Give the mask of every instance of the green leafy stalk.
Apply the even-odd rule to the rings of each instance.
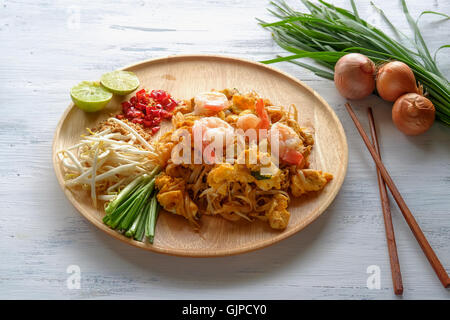
[[[145,227],[148,215],[149,208],[150,204],[150,200],[149,202],[148,200],[145,206],[142,211],[142,213],[140,217],[136,231],[134,235],[134,239],[138,241],[142,241],[144,236],[145,231]]]
[[[132,237],[138,241],[142,241],[146,230],[149,219],[149,214],[156,211],[158,206],[156,196],[150,197],[154,190],[155,182],[155,175],[159,172],[159,168],[155,168],[149,175],[145,174],[135,179],[121,191],[118,195],[107,207],[108,211],[102,221],[113,229],[117,229],[123,231],[125,236]],[[154,231],[154,225],[149,229],[152,236],[151,241],[153,241]],[[151,223],[156,223],[156,219],[155,221]]]
[[[151,199],[149,208],[148,212],[147,221],[145,227],[145,234],[147,238],[148,238],[150,243],[153,243],[155,232],[156,223],[158,215],[159,209],[159,205],[157,201],[156,194],[156,192]]]
[[[140,210],[137,217],[136,218],[130,228],[126,231],[125,235],[128,237],[133,237],[135,236],[139,226],[143,224],[141,222],[145,214],[145,207],[144,205],[144,210]]]
[[[136,199],[136,203],[129,208],[131,208],[127,214],[121,222],[119,228],[123,230],[127,230],[133,222],[135,218],[140,212],[144,206],[151,193],[153,190],[155,182],[153,178],[151,181],[144,186]]]
[[[150,174],[145,174],[141,175],[136,178],[123,189],[117,196],[114,200],[109,203],[105,210],[106,213],[109,214],[113,212],[119,205],[123,203],[123,201],[129,198],[129,197],[142,183],[147,182],[154,178],[160,170],[159,166],[156,166]]]
[[[132,193],[138,185],[140,185],[142,181],[146,178],[146,175],[142,175],[140,176],[139,176],[135,179],[122,190],[114,200],[109,203],[105,210],[106,213],[108,214],[112,213],[123,200],[128,197],[128,195]]]
[[[450,19],[448,15],[432,11],[423,11],[418,19],[414,20],[410,15],[405,1],[401,0],[403,11],[414,35],[413,40],[400,32],[389,20],[383,11],[372,4],[388,25],[396,34],[399,41],[392,39],[379,29],[369,24],[359,16],[355,2],[351,0],[352,12],[321,0],[317,5],[307,0],[301,0],[310,13],[296,12],[283,1],[270,2],[274,9],[268,9],[279,20],[271,23],[258,20],[261,26],[271,31],[274,40],[279,46],[293,54],[283,57],[279,57],[261,62],[268,63],[287,61],[310,70],[319,76],[329,79],[333,79],[334,64],[344,55],[351,52],[358,52],[366,55],[376,63],[382,63],[388,60],[396,60],[401,61],[409,65],[413,71],[418,82],[422,85],[436,109],[436,118],[450,126],[450,84],[440,71],[436,63],[436,54],[440,49],[449,48],[447,44],[443,45],[435,52],[433,57],[428,49],[418,26],[418,22],[421,16],[425,14],[439,15],[446,20]],[[297,59],[312,58],[320,67],[314,66]]]

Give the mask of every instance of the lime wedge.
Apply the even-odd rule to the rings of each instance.
[[[102,75],[100,81],[103,86],[107,89],[115,94],[121,95],[125,95],[130,93],[137,89],[140,83],[138,77],[134,73],[127,71],[123,71],[119,70],[117,71],[113,71]]]
[[[102,109],[106,106],[113,96],[112,93],[103,88],[98,82],[86,81],[82,81],[71,89],[70,93],[73,101],[76,106],[85,111],[90,112],[94,112]]]

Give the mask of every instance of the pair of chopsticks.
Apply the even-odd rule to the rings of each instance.
[[[415,219],[383,164],[379,154],[379,149],[372,111],[369,108],[369,119],[373,143],[371,143],[361,124],[349,103],[345,103],[346,108],[373,159],[377,167],[380,192],[382,200],[382,205],[385,222],[385,226],[391,265],[391,269],[395,294],[402,294],[403,288],[393,228],[386,189],[387,185],[403,216],[427,258],[442,284],[446,288],[450,288],[450,278],[433,250]]]
[[[385,227],[385,231],[388,248],[394,292],[397,295],[403,295],[403,286],[401,273],[395,238],[394,229],[391,216],[390,205],[385,182],[384,181],[379,169],[377,169],[377,176],[384,221]],[[372,144],[377,154],[381,158],[381,154],[379,149],[379,145],[372,108],[368,107],[368,114]]]

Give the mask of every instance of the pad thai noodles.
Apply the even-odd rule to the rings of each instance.
[[[154,142],[154,154],[149,154],[150,159],[157,161],[163,170],[156,178],[155,185],[158,190],[157,199],[160,205],[167,211],[185,217],[196,230],[200,227],[199,219],[202,215],[219,216],[231,221],[243,219],[250,221],[257,219],[265,221],[274,229],[283,229],[287,227],[290,217],[288,207],[291,196],[299,197],[307,193],[321,190],[332,178],[331,174],[309,168],[309,158],[314,142],[312,134],[298,124],[298,113],[294,104],[288,107],[276,106],[266,99],[260,98],[256,92],[241,94],[235,89],[202,93],[178,105],[172,118],[172,130],[167,132]]]
[[[251,222],[257,219],[265,221],[274,229],[285,229],[291,217],[288,208],[290,197],[300,197],[308,193],[322,190],[332,178],[331,174],[309,168],[309,157],[314,144],[313,134],[299,125],[298,112],[294,104],[287,107],[273,105],[268,99],[261,98],[256,92],[241,93],[236,89],[199,93],[190,100],[176,101],[166,91],[141,89],[128,101],[122,102],[122,112],[100,123],[89,130],[76,145],[58,151],[58,156],[63,168],[66,185],[71,188],[80,188],[88,190],[94,206],[101,201],[105,208],[104,223],[129,237],[142,242],[145,237],[152,243],[159,206],[169,212],[186,218],[196,231],[200,229],[200,217],[204,215],[221,217],[231,221],[246,220]],[[155,138],[163,119],[172,121],[169,130]]]

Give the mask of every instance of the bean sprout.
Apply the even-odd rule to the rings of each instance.
[[[57,153],[65,173],[66,186],[71,187],[76,187],[89,188],[91,197],[95,207],[97,204],[97,200],[106,201],[112,200],[121,188],[132,179],[139,175],[153,170],[156,164],[148,157],[156,155],[152,146],[135,130],[130,126],[122,121],[111,117],[106,123],[106,125],[113,122],[120,125],[129,134],[123,134],[119,132],[114,132],[110,127],[100,132],[93,132],[88,129],[89,134],[83,135],[80,141],[74,145],[59,151]]]

